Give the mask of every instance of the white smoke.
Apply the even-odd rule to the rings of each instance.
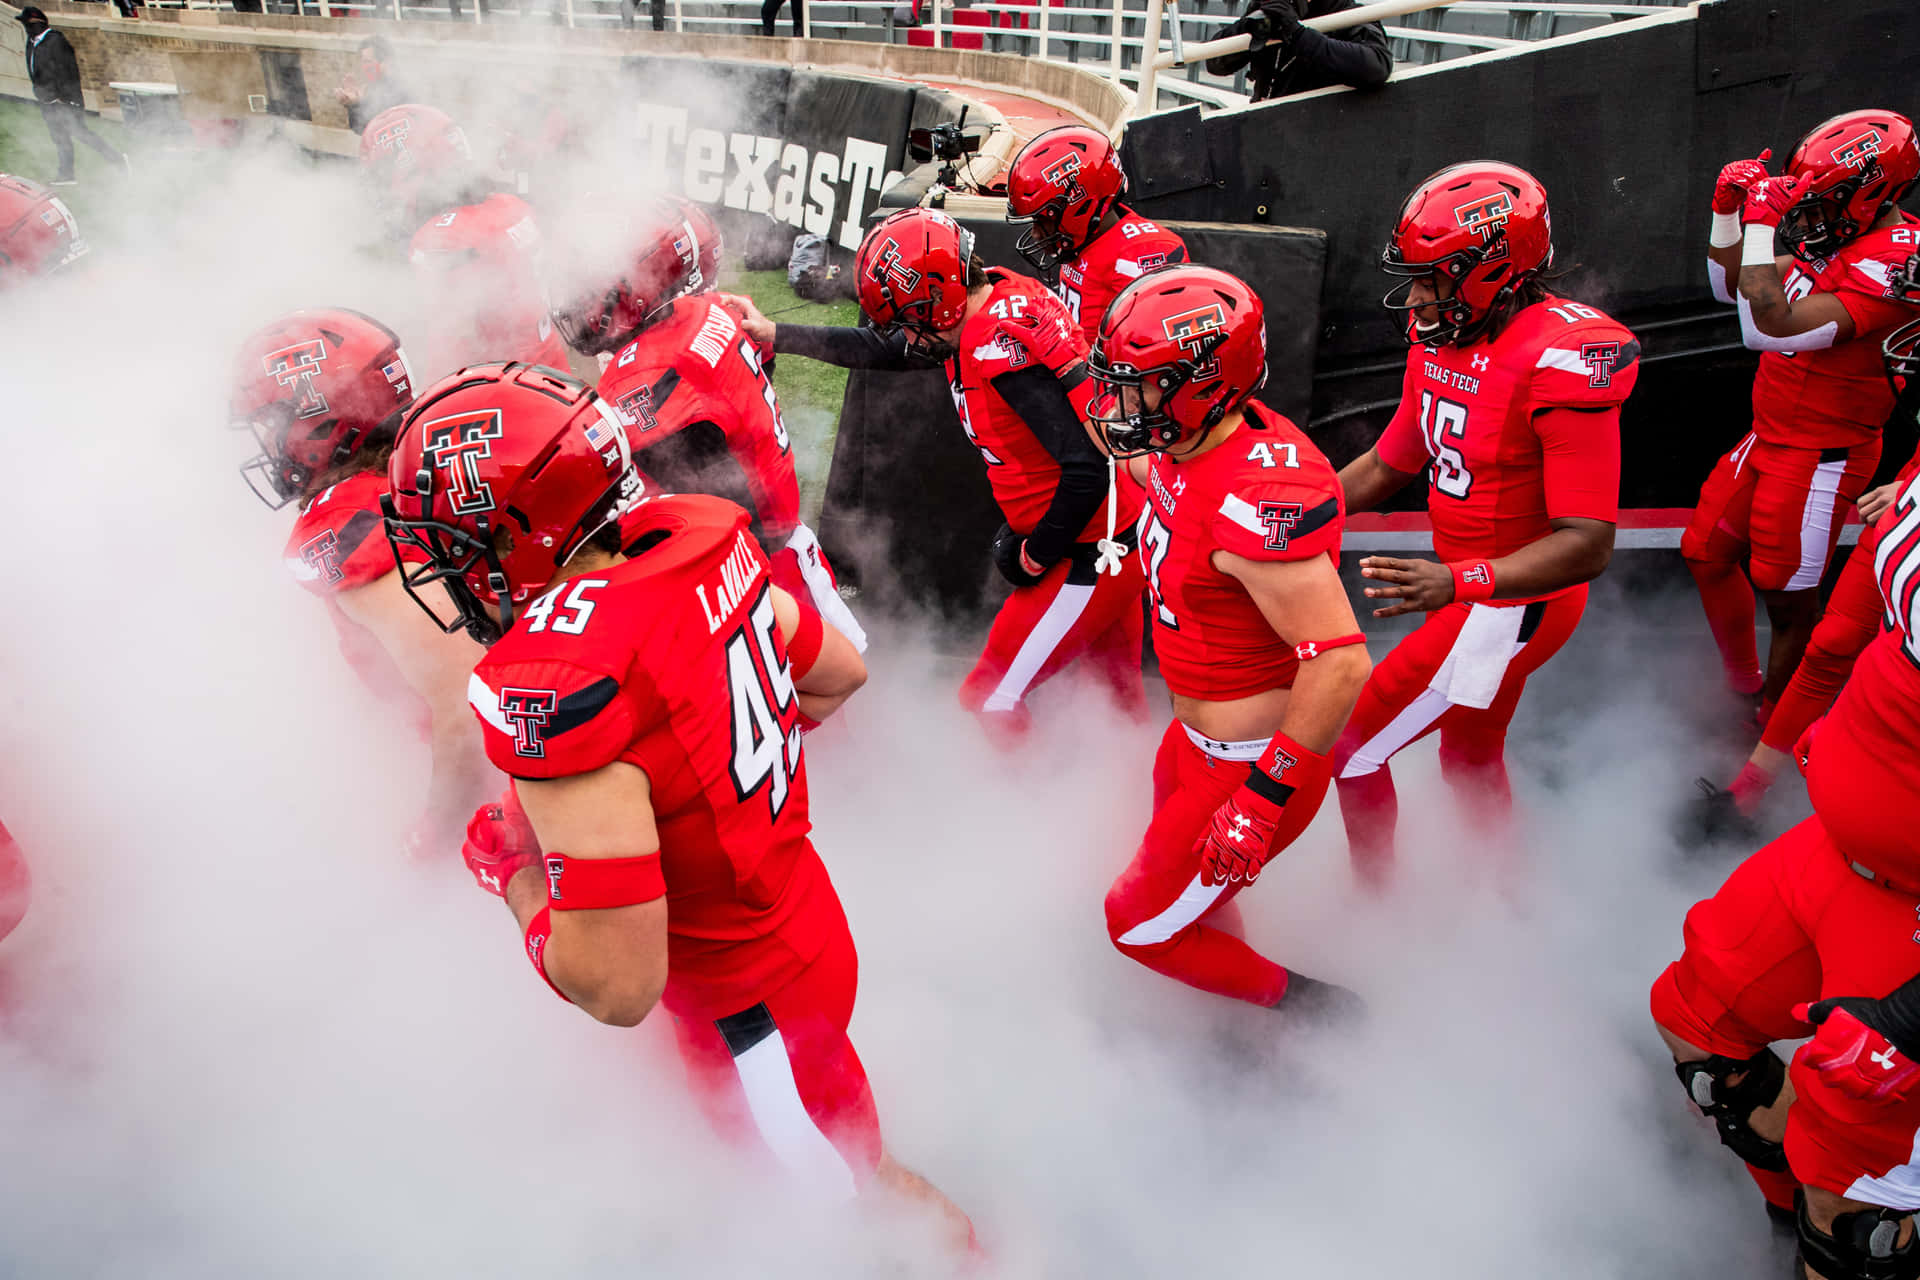
[[[357,250],[351,177],[252,155],[210,180],[152,171],[89,269],[0,312],[7,455],[0,805],[35,867],[36,902],[0,956],[11,995],[0,1040],[0,1272],[107,1277],[520,1275],[823,1276],[945,1273],[917,1231],[824,1212],[718,1153],[681,1090],[663,1013],[632,1033],[603,1028],[554,1000],[528,970],[507,912],[475,890],[455,860],[416,868],[399,853],[427,776],[422,747],[346,671],[322,612],[278,564],[291,513],[266,513],[234,474],[251,443],[224,429],[227,361],[245,331],[296,305],[404,311],[407,277]],[[1400,761],[1404,874],[1397,894],[1373,903],[1351,888],[1335,802],[1243,899],[1252,939],[1275,958],[1364,991],[1375,1016],[1359,1033],[1288,1037],[1267,1014],[1191,993],[1120,958],[1106,942],[1101,898],[1145,827],[1158,729],[1117,722],[1097,694],[1066,682],[1042,692],[1037,740],[1016,759],[994,755],[951,697],[965,661],[914,620],[876,624],[872,683],[809,748],[818,844],[845,899],[864,963],[854,1034],[874,1084],[891,1149],[970,1211],[1008,1276],[1651,1277],[1755,1273],[1768,1255],[1756,1195],[1684,1105],[1645,1012],[1646,987],[1678,949],[1683,907],[1715,883],[1725,864],[1677,873],[1663,820],[1677,780],[1697,771],[1698,719],[1666,693],[1707,650],[1687,599],[1627,604],[1603,588],[1576,642],[1535,681],[1511,743],[1531,880],[1511,893],[1477,870],[1484,832],[1448,798],[1426,745]]]

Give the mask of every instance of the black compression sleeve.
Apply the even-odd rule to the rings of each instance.
[[[1068,395],[1068,384],[1046,367],[1033,366],[1002,374],[992,380],[993,387],[1017,413],[1060,468],[1060,477],[1047,511],[1026,537],[1026,555],[1044,568],[1064,557],[1100,508],[1108,486],[1107,461],[1092,442]]]
[[[906,335],[899,332],[888,334],[867,327],[779,324],[775,326],[774,349],[777,354],[791,354],[851,369],[903,370],[934,367],[936,363],[913,355],[907,349]]]

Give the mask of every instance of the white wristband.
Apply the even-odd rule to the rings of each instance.
[[[1759,224],[1748,224],[1744,229],[1741,262],[1742,268],[1771,265],[1775,264],[1775,227]]]
[[[1739,214],[1713,212],[1710,229],[1710,246],[1714,248],[1725,248],[1740,243],[1742,238],[1742,226]]]

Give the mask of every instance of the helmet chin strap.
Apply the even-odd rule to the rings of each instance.
[[[1115,539],[1117,515],[1117,461],[1110,453],[1108,459],[1109,484],[1107,497],[1106,524],[1106,535],[1097,543],[1098,553],[1095,564],[1097,574],[1119,575],[1123,571],[1126,548]]]

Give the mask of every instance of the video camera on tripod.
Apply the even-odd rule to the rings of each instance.
[[[984,135],[965,131],[967,108],[964,104],[958,121],[942,123],[934,126],[909,129],[907,145],[910,158],[921,165],[938,159],[942,165],[936,177],[937,186],[953,189],[960,187],[959,163],[967,157],[979,152]]]

